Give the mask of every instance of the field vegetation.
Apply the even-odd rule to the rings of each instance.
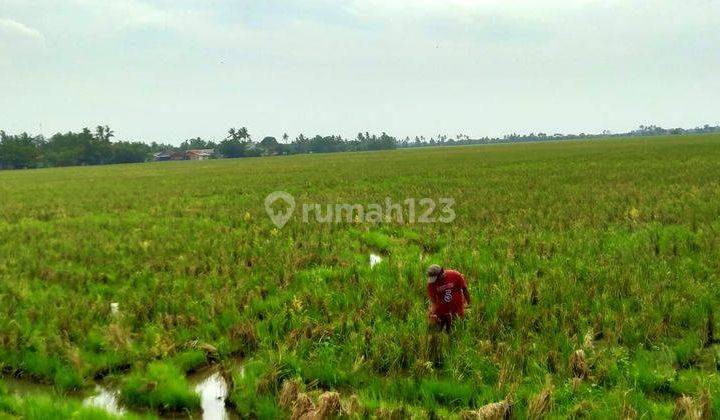
[[[478,415],[478,410],[499,409],[521,418],[580,416],[663,418],[688,411],[720,417],[719,347],[715,333],[720,280],[720,136],[714,134],[533,144],[477,146],[191,162],[175,162],[1,172],[0,179],[0,365],[3,375],[56,385],[56,395],[19,398],[0,385],[0,415],[34,418],[53,412],[103,419],[107,414],[76,406],[61,396],[92,386],[93,379],[108,378],[118,382],[122,401],[149,414],[197,413],[200,401],[186,382],[185,374],[208,364],[218,364],[230,388],[227,403],[243,416],[264,418],[315,415],[448,417]],[[301,203],[383,203],[385,199],[454,197],[457,217],[452,223],[413,224],[346,222],[305,224],[297,214],[280,230],[265,215],[264,198],[275,190],[287,191]],[[424,270],[431,262],[460,270],[467,277],[474,304],[449,335],[428,330]],[[368,263],[371,252],[383,258],[374,268]]]

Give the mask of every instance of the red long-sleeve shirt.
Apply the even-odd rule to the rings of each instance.
[[[465,302],[464,290],[468,287],[462,274],[454,270],[445,270],[442,276],[437,279],[434,283],[427,283],[427,289],[428,295],[432,304],[432,312],[436,315],[443,315],[454,314],[464,316]]]

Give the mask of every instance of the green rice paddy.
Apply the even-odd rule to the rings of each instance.
[[[290,417],[293,408],[280,404],[282,385],[293,383],[315,401],[322,391],[339,392],[345,417],[456,417],[494,402],[508,401],[514,417],[670,418],[682,396],[714,417],[720,416],[720,349],[715,332],[720,290],[720,135],[706,135],[423,149],[188,162],[172,162],[0,172],[0,371],[0,418],[105,418],[115,415],[79,404],[72,395],[94,387],[97,381],[115,384],[127,416],[199,415],[202,405],[185,374],[212,364],[226,380],[228,412],[244,417]],[[392,200],[454,198],[456,218],[452,223],[332,222],[302,221],[302,203],[347,203],[364,205]],[[424,271],[431,262],[459,270],[468,281],[474,305],[449,335],[428,329]],[[278,190],[289,192],[298,204],[293,217],[282,229],[273,225],[264,208],[265,196]],[[8,383],[19,380],[52,385],[52,393],[16,393]],[[382,258],[371,268],[370,253]]]

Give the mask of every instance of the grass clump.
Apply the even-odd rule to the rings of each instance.
[[[99,408],[85,407],[77,402],[58,399],[43,395],[38,395],[29,397],[17,398],[8,401],[7,397],[0,397],[0,419],[5,414],[10,418],[19,418],[31,420],[35,419],[40,420],[62,420],[67,419],[98,420],[105,420],[119,418]],[[123,416],[123,418],[131,418],[134,416]]]
[[[129,374],[123,381],[121,388],[121,400],[130,406],[154,409],[164,412],[172,412],[197,411],[200,407],[200,397],[192,391],[182,370],[171,364],[160,362],[151,362],[144,371],[136,371]]]
[[[179,353],[172,357],[169,361],[171,364],[177,367],[183,372],[191,372],[207,364],[209,355],[214,355],[204,350],[191,350],[185,352]]]
[[[5,419],[54,420],[60,420],[71,419],[87,420],[134,419],[144,418],[148,419],[155,418],[151,415],[141,416],[129,413],[121,415],[114,415],[100,408],[84,406],[80,401],[60,394],[47,395],[45,394],[18,396],[9,393],[5,384],[0,379],[0,418]]]
[[[682,368],[688,368],[695,364],[697,360],[698,351],[703,346],[696,334],[689,334],[677,343],[674,347],[674,351],[677,364]]]
[[[251,417],[266,419],[278,418],[283,416],[283,412],[275,396],[281,386],[283,381],[290,374],[277,366],[271,366],[262,361],[252,360],[245,364],[242,374],[235,374],[232,381],[234,385],[229,394],[228,399],[229,404],[237,411]],[[284,404],[291,408],[292,400],[286,400]],[[287,399],[293,396],[286,396]]]

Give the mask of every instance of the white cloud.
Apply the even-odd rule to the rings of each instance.
[[[359,16],[370,17],[395,17],[402,16],[412,19],[420,17],[445,18],[468,18],[484,16],[496,16],[525,18],[542,17],[555,13],[572,12],[587,6],[613,3],[617,0],[608,0],[601,2],[597,0],[388,0],[352,0],[349,7]]]
[[[14,38],[18,37],[35,41],[44,42],[44,36],[39,31],[12,19],[0,18],[0,41],[1,41],[7,38]]]
[[[190,12],[167,7],[163,8],[157,7],[147,2],[138,0],[74,0],[74,3],[81,7],[84,11],[99,19],[100,22],[110,28],[144,26],[175,27],[179,26],[193,18],[193,14]]]
[[[79,125],[107,121],[122,134],[148,139],[218,134],[239,118],[256,133],[275,133],[279,130],[352,134],[359,130],[388,130],[398,135],[459,130],[478,135],[501,134],[507,131],[625,129],[637,123],[688,125],[714,121],[720,55],[715,53],[720,40],[720,6],[709,0],[262,0],[0,0],[0,86],[7,97],[22,98],[24,105],[0,103],[0,114],[21,130],[32,130],[40,120],[51,131],[77,129]],[[45,39],[50,48],[26,48],[36,39]]]
[[[72,29],[81,34],[85,33],[103,36],[110,34],[130,34],[142,29],[150,29],[169,36],[175,36],[179,44],[189,40],[197,44],[204,43],[208,45],[232,41],[242,37],[244,33],[240,27],[215,22],[213,18],[217,12],[206,5],[199,3],[194,6],[181,2],[172,3],[162,6],[146,0],[72,0],[75,8],[82,11],[88,21],[81,27]]]

